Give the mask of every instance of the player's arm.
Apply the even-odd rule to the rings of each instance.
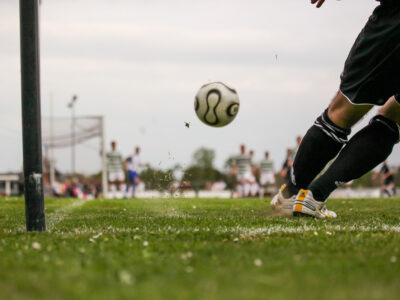
[[[290,169],[293,165],[293,159],[291,158],[288,159],[287,168]]]
[[[312,5],[313,4],[317,3],[316,6],[318,8],[322,6],[325,1],[326,0],[311,0]]]
[[[231,167],[232,169],[232,173],[233,175],[237,175],[237,166],[236,162],[233,162]]]
[[[283,164],[281,169],[280,174],[282,177],[285,177],[287,172],[287,159]]]
[[[127,162],[129,158],[125,159],[127,160],[123,160],[123,168],[126,173],[127,170]]]

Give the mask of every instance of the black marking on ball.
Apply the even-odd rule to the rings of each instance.
[[[228,116],[233,117],[238,113],[239,105],[238,103],[233,103],[228,106],[227,111],[226,111]]]
[[[200,88],[203,88],[209,85],[214,84],[220,84],[224,86],[231,92],[235,94],[237,94],[236,90],[228,86],[222,82],[218,81],[217,82],[213,82],[205,84]]]
[[[215,125],[219,123],[219,120],[217,115],[216,110],[218,106],[221,101],[221,94],[219,90],[215,89],[211,89],[207,94],[206,99],[207,109],[204,115],[203,119],[207,124],[211,125]],[[215,122],[209,122],[206,118],[207,115],[210,109],[209,98],[209,97],[211,94],[215,94],[218,96],[218,100],[213,110],[213,111],[215,118]]]
[[[197,96],[195,98],[195,111],[198,111],[199,107],[199,100]]]

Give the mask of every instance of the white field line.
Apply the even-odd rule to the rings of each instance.
[[[75,201],[74,201],[70,204],[54,211],[46,215],[47,223],[47,228],[49,232],[53,231],[55,226],[62,221],[69,215],[70,215],[73,210],[93,200],[94,199],[79,199]]]
[[[46,213],[46,219],[47,231],[50,232],[55,232],[54,227],[63,220],[69,215],[70,215],[73,210],[83,205],[88,202],[92,201],[92,199],[88,200],[89,199],[77,199],[77,200],[72,202],[72,203],[54,211],[50,213]],[[4,229],[3,232],[6,233],[16,233],[26,232],[26,230],[25,226],[19,226],[19,227],[12,229]]]
[[[298,226],[296,227],[284,225],[273,225],[260,227],[224,226],[211,229],[208,227],[174,227],[168,226],[157,228],[138,227],[134,228],[124,227],[114,227],[110,226],[106,228],[99,229],[91,228],[75,228],[68,231],[54,231],[54,233],[62,234],[83,235],[113,234],[117,233],[138,234],[170,234],[191,233],[195,234],[203,232],[212,232],[216,234],[229,234],[247,237],[266,236],[276,234],[298,234],[310,232],[318,232],[328,234],[346,232],[387,232],[400,233],[400,225],[390,225],[386,224],[374,225],[352,225],[346,226],[325,224],[321,226],[309,225]]]

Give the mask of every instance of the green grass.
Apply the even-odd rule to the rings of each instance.
[[[72,199],[46,199],[47,233],[26,233],[24,229],[24,204],[21,198],[2,198],[0,202],[0,299],[223,299],[400,299],[400,199],[331,200],[328,206],[339,214],[337,219],[324,221],[305,218],[282,218],[270,216],[269,200],[249,199],[228,200],[210,199],[169,199],[95,200],[86,202]]]

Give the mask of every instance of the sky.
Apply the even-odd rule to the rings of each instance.
[[[201,146],[214,149],[216,153],[216,166],[221,168],[228,156],[236,154],[241,143],[254,150],[256,160],[261,160],[264,151],[268,149],[277,166],[283,162],[286,148],[295,146],[295,137],[304,134],[314,120],[327,106],[337,90],[344,61],[355,39],[377,3],[373,0],[327,1],[319,10],[306,1],[246,0],[112,0],[43,0],[40,9],[41,81],[42,116],[48,116],[52,110],[55,117],[69,117],[71,112],[67,106],[73,95],[77,95],[76,115],[104,115],[107,146],[111,140],[116,140],[120,151],[127,157],[138,144],[142,149],[142,160],[158,167],[166,168],[178,163],[185,166],[190,164],[193,152]],[[21,109],[19,36],[19,13],[18,0],[1,0],[0,5],[0,133],[1,140],[0,172],[20,170],[22,164]],[[194,96],[201,85],[211,81],[222,81],[237,89],[241,103],[239,113],[232,123],[222,128],[209,127],[198,120],[194,111]],[[76,171],[88,173],[99,170],[98,140],[94,140],[77,148]],[[57,169],[70,171],[70,150],[55,151]],[[395,151],[389,161],[400,165],[400,155]],[[370,114],[355,131],[370,118]],[[190,128],[185,127],[185,122],[190,122]]]

